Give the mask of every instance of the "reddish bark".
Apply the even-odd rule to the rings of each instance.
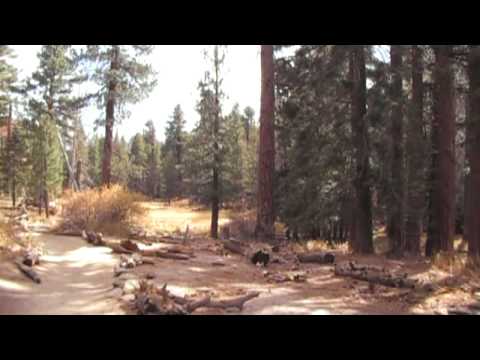
[[[448,252],[453,251],[453,244],[455,209],[455,131],[454,81],[450,56],[453,47],[449,45],[439,45],[434,47],[435,55],[434,84],[434,109],[432,129],[432,148],[433,154],[431,182],[430,226],[427,243],[427,256],[433,256],[441,251]]]
[[[275,240],[274,223],[273,184],[274,170],[275,148],[274,121],[274,108],[275,104],[274,85],[274,64],[273,45],[261,45],[261,70],[262,74],[261,85],[261,103],[260,126],[260,138],[258,160],[259,167],[258,178],[257,219],[255,233],[256,237],[262,240],[271,241]]]
[[[373,253],[372,230],[372,201],[370,184],[368,127],[367,129],[366,114],[366,81],[365,50],[363,45],[355,46],[350,53],[350,76],[352,85],[351,92],[351,124],[353,136],[355,171],[353,185],[355,192],[354,196],[350,237],[351,245],[353,251],[359,253]]]
[[[392,105],[391,124],[392,158],[391,169],[391,183],[390,206],[390,228],[392,244],[392,252],[400,255],[404,249],[404,229],[403,224],[404,208],[404,183],[403,178],[404,174],[403,165],[403,107],[402,103],[403,99],[403,78],[402,74],[403,60],[403,50],[401,45],[391,45],[392,90],[391,91],[393,106]]]
[[[467,135],[467,152],[466,154],[469,167],[468,185],[465,191],[465,196],[468,200],[465,212],[465,224],[470,258],[478,262],[480,255],[480,47],[472,45],[470,49],[468,68],[469,82],[470,80]]]
[[[220,193],[219,184],[219,167],[220,163],[218,138],[219,134],[220,108],[219,95],[219,73],[220,61],[217,47],[215,47],[215,53],[214,57],[215,65],[215,113],[213,131],[214,140],[213,144],[214,152],[213,175],[211,205],[211,221],[210,236],[215,239],[218,239],[218,225],[220,205],[219,191]]]
[[[422,136],[423,130],[423,98],[424,94],[423,75],[423,52],[418,45],[412,45],[411,51],[412,87],[411,113],[408,120],[406,145],[407,157],[407,202],[405,232],[405,250],[412,254],[418,254],[420,251],[420,242],[424,203],[424,149],[423,144],[424,140]]]

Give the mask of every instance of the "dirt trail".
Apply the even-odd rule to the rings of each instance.
[[[0,314],[31,314],[52,315],[69,314],[73,315],[92,314],[123,314],[118,301],[111,295],[112,283],[112,270],[116,260],[110,249],[101,247],[89,247],[82,238],[57,236],[48,234],[34,234],[39,242],[44,243],[46,253],[42,258],[42,263],[35,268],[42,280],[42,284],[36,284],[23,276],[13,264],[4,262],[0,263]]]

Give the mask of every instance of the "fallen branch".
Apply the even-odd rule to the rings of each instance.
[[[139,249],[138,245],[134,242],[130,240],[125,240],[121,242],[120,245],[123,249],[125,249],[129,251],[135,252],[139,251]]]
[[[189,314],[200,308],[220,308],[224,309],[235,308],[242,310],[246,302],[259,296],[260,292],[252,292],[245,295],[223,300],[212,300],[209,295],[196,300],[188,299],[184,297],[175,296],[168,291],[166,283],[161,289],[157,288],[150,284],[143,282],[140,286],[140,292],[136,294],[135,305],[140,314],[175,315],[182,315]]]
[[[21,272],[36,283],[39,284],[41,283],[41,280],[38,274],[32,269],[24,265],[19,261],[15,261],[15,263]]]
[[[231,240],[227,240],[223,241],[223,247],[227,250],[233,253],[238,254],[244,256],[246,255],[246,249],[239,243],[235,241]]]
[[[106,244],[107,247],[111,248],[114,253],[121,254],[133,254],[133,252],[125,249],[121,246],[119,244],[115,244],[109,243],[111,244]]]
[[[340,276],[349,277],[358,280],[389,287],[400,288],[407,288],[414,289],[419,286],[418,281],[408,278],[408,274],[396,275],[388,272],[383,269],[374,268],[375,270],[371,268],[363,266],[358,267],[353,263],[351,262],[346,265],[339,265],[335,267],[335,275]]]

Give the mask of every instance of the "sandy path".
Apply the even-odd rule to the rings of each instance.
[[[120,309],[118,300],[114,299],[111,292],[112,286],[112,270],[116,260],[108,248],[87,246],[81,238],[57,236],[46,234],[36,234],[39,241],[45,244],[46,253],[42,258],[42,264],[35,268],[43,281],[39,285],[34,283],[19,273],[18,269],[10,263],[0,263],[0,314],[70,314],[74,315],[91,314],[124,314],[123,310]]]

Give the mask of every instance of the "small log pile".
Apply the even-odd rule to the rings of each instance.
[[[161,288],[156,287],[152,284],[142,280],[139,291],[135,294],[134,306],[139,315],[188,315],[200,308],[214,308],[229,309],[234,308],[239,310],[243,310],[244,304],[248,301],[259,296],[259,292],[252,292],[236,297],[220,300],[212,300],[210,296],[204,296],[197,299],[192,299],[185,297],[176,296],[169,292],[166,284]]]
[[[394,288],[423,289],[430,291],[431,287],[429,284],[422,284],[417,280],[409,278],[408,273],[395,274],[384,268],[366,265],[360,265],[352,261],[350,261],[344,264],[336,264],[334,272],[337,276],[348,277],[358,280]]]

